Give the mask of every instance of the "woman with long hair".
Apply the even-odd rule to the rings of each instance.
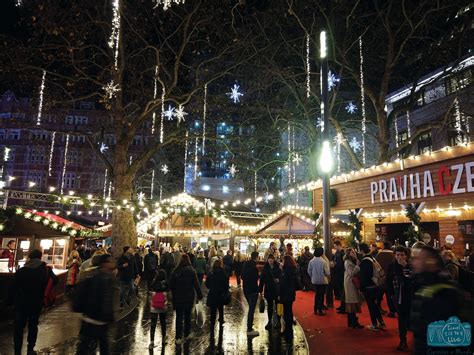
[[[72,250],[69,256],[66,267],[67,269],[67,275],[66,288],[67,292],[70,292],[75,286],[79,279],[79,275],[80,267],[82,263],[82,261],[79,254],[77,250]]]
[[[269,254],[266,262],[260,277],[259,289],[259,293],[264,295],[264,296],[267,301],[268,322],[265,328],[267,330],[271,330],[272,324],[273,313],[276,308],[277,303],[278,299],[280,286],[280,282],[282,278],[282,271],[279,264],[275,259],[274,254]],[[280,328],[280,316],[277,315],[277,323],[275,328]]]
[[[150,289],[152,290],[150,302],[150,315],[151,319],[150,338],[149,350],[154,348],[155,331],[159,317],[160,322],[162,339],[163,346],[166,342],[166,326],[167,304],[167,298],[168,285],[166,272],[164,269],[160,269],[155,276],[151,282]]]
[[[183,321],[184,323],[184,340],[186,341],[191,339],[190,333],[191,331],[191,315],[196,295],[199,300],[203,298],[196,272],[191,265],[189,257],[187,254],[183,254],[177,267],[173,271],[169,281],[169,285],[172,295],[173,307],[176,313],[176,344],[181,345],[183,341]]]
[[[203,278],[206,273],[206,268],[207,262],[205,258],[204,251],[203,250],[199,251],[198,256],[194,259],[193,266],[195,268],[198,278],[199,284],[202,285]]]
[[[283,305],[283,317],[285,324],[285,329],[283,333],[287,341],[291,342],[293,339],[293,314],[292,307],[296,297],[297,275],[297,267],[295,261],[291,255],[287,254],[283,257],[282,277],[280,287],[280,301]]]
[[[239,251],[241,250],[237,250],[234,255],[234,260],[233,267],[235,274],[237,282],[237,285],[240,289],[241,285],[241,279],[242,269],[243,265],[246,260],[245,256]]]
[[[348,248],[345,250],[344,263],[344,267],[345,271],[344,274],[345,310],[347,314],[348,322],[348,327],[358,329],[365,328],[359,324],[356,314],[361,312],[361,307],[360,292],[356,285],[358,281],[353,281],[356,280],[360,271],[359,264],[356,254],[353,248]]]
[[[220,260],[216,260],[212,267],[212,271],[208,275],[206,279],[205,284],[209,291],[207,299],[207,304],[210,308],[210,313],[211,332],[214,332],[215,323],[218,309],[219,313],[219,321],[221,328],[224,323],[224,306],[227,302],[226,298],[230,296],[229,291],[229,278],[223,267],[223,262]]]

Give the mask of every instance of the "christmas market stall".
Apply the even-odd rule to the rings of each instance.
[[[56,286],[56,295],[60,298],[64,293],[67,272],[66,265],[68,256],[74,245],[74,237],[84,235],[90,232],[87,228],[59,216],[45,212],[18,208],[14,209],[2,210],[2,216],[0,236],[0,243],[2,251],[0,261],[0,304],[7,299],[7,293],[10,288],[15,272],[24,265],[30,252],[36,248],[43,252],[42,260],[52,267],[59,280]]]
[[[359,216],[358,220],[362,223],[362,239],[367,242],[382,242],[386,240],[396,244],[410,245],[417,240],[421,240],[430,245],[437,247],[446,246],[453,249],[460,258],[470,250],[474,241],[474,144],[469,143],[454,147],[447,147],[442,150],[406,158],[331,178],[331,188],[338,197],[332,212],[348,214],[350,210]],[[321,210],[321,184],[319,180],[312,185],[314,193],[314,210]]]

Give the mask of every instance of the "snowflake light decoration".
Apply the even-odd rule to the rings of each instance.
[[[119,84],[115,84],[113,80],[112,80],[104,87],[105,95],[106,93],[106,98],[110,100],[115,96],[116,96],[116,93],[120,91],[120,87]]]
[[[324,130],[324,120],[320,117],[318,117],[317,120],[316,127],[321,128],[321,130]]]
[[[337,85],[340,81],[340,77],[339,79],[332,71],[329,71],[328,76],[328,90],[331,91],[331,89]]]
[[[358,138],[354,137],[350,140],[349,144],[351,148],[352,148],[355,153],[359,152],[361,149],[361,143],[356,139]]]
[[[166,11],[173,3],[178,4],[184,4],[185,2],[185,0],[153,0],[154,3],[155,1],[155,6],[153,7],[154,9],[158,7],[159,5],[163,5],[163,9]]]
[[[236,167],[235,164],[232,164],[229,169],[229,172],[232,178],[234,178],[237,172],[239,172]]]
[[[101,143],[100,148],[99,148],[101,153],[105,153],[109,148],[105,143]]]
[[[357,110],[357,107],[351,100],[346,106],[345,108],[346,112],[350,114],[354,114]]]
[[[295,166],[299,166],[302,161],[302,157],[297,153],[296,152],[293,156],[292,161],[297,165]]]
[[[231,92],[225,94],[235,103],[236,103],[240,102],[240,97],[244,94],[239,91],[240,87],[239,85],[235,84],[234,85],[231,89]]]
[[[141,202],[144,200],[145,196],[146,195],[142,192],[141,192],[137,194],[138,201]]]
[[[168,121],[172,121],[175,115],[176,115],[175,110],[175,108],[170,105],[168,105],[168,109],[163,112],[164,117],[166,117]]]
[[[161,168],[161,172],[166,175],[169,171],[169,169],[167,165],[165,164],[163,164]]]
[[[185,116],[189,114],[188,113],[184,111],[184,107],[183,105],[179,105],[178,109],[175,111],[175,115],[178,121],[178,123],[186,121],[185,120]]]

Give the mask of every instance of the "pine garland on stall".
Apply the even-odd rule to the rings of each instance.
[[[417,242],[421,240],[422,233],[421,230],[421,218],[417,211],[419,205],[415,204],[407,204],[405,208],[405,215],[412,223],[404,234],[407,238],[407,240],[410,246]]]
[[[317,212],[315,213],[314,213],[312,217],[316,224],[314,231],[313,246],[313,250],[320,247],[323,247],[323,243],[321,241],[323,237],[322,224],[320,221],[321,214]]]
[[[361,239],[362,222],[359,219],[357,210],[354,211],[350,210],[349,216],[349,220],[348,222],[353,228],[350,235],[347,239],[348,245],[349,246],[353,248],[358,249],[358,244],[360,243]]]

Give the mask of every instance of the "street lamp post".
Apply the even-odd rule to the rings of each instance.
[[[326,31],[324,29],[320,34],[320,49],[321,71],[321,103],[322,127],[322,145],[319,160],[319,170],[322,175],[323,203],[323,235],[325,254],[329,257],[331,253],[330,240],[330,175],[333,169],[334,164],[331,149],[329,131],[329,117],[328,76],[328,70],[327,47]]]

